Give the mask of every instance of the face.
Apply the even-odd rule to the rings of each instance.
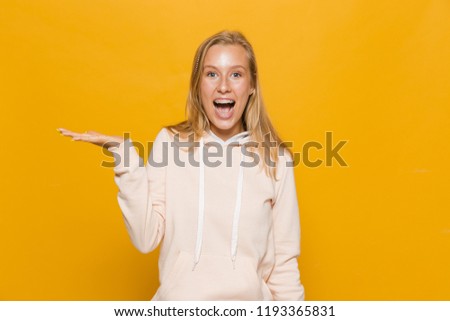
[[[251,77],[246,49],[239,45],[214,45],[209,48],[205,57],[200,86],[201,101],[211,125],[211,131],[223,140],[226,140],[244,130],[241,119],[250,95],[254,92],[251,83]]]

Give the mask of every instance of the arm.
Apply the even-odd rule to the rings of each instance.
[[[289,156],[279,157],[277,168],[277,180],[275,184],[275,189],[276,195],[273,207],[273,224],[275,248],[275,265],[267,283],[272,293],[275,300],[304,300],[304,288],[300,281],[300,275],[298,267],[297,259],[300,253],[300,233],[299,212],[296,191],[293,167],[287,167],[286,162],[291,160]]]
[[[143,253],[147,253],[153,250],[157,247],[164,235],[165,219],[165,177],[166,167],[150,166],[148,162],[144,168],[143,162],[132,145],[131,139],[128,139],[117,146],[110,147],[107,149],[113,153],[115,158],[114,177],[115,182],[119,189],[118,196],[118,202],[124,218],[127,230],[132,242],[137,249]],[[167,133],[165,129],[162,129],[157,136],[150,155],[156,162],[161,163],[163,155],[163,142],[167,140]]]

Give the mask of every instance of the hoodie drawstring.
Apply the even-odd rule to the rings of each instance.
[[[194,260],[193,270],[194,270],[199,261],[200,257],[203,237],[204,213],[204,173],[203,150],[203,145],[204,147],[203,136],[200,140],[199,153],[199,194],[198,207],[199,205],[197,228],[197,234],[195,251]]]
[[[235,263],[237,251],[238,239],[238,229],[240,212],[242,196],[243,176],[243,166],[239,165],[239,171],[237,191],[236,198],[236,203],[233,218],[232,232],[231,241],[231,256],[233,264],[233,268],[235,269]],[[241,153],[241,159],[240,164],[243,160],[245,154]]]
[[[204,173],[205,172],[203,158],[203,153],[204,143],[203,136],[200,140],[199,151],[199,203],[197,234],[194,258],[193,272],[200,259],[203,237],[204,215],[204,210],[205,200],[204,196],[205,192]],[[241,163],[244,159],[244,154],[241,152],[241,159],[239,165],[239,170],[236,194],[236,202],[233,217],[231,240],[231,259],[233,264],[233,268],[235,268],[235,262],[237,253],[238,239],[238,232],[240,212],[242,199],[243,177],[243,167]]]

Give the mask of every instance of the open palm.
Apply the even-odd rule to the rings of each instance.
[[[75,141],[82,141],[91,143],[100,146],[104,148],[108,148],[114,146],[116,146],[124,141],[123,137],[117,136],[110,136],[106,135],[93,131],[87,131],[83,133],[79,133],[75,132],[62,128],[58,128],[57,131],[59,131],[62,135],[70,137]]]

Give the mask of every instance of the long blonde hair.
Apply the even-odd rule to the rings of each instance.
[[[190,82],[190,88],[186,106],[186,120],[178,124],[166,127],[173,133],[179,133],[183,136],[193,134],[196,141],[204,132],[210,129],[210,122],[202,105],[201,98],[200,85],[205,56],[209,48],[215,45],[239,45],[243,47],[247,53],[251,78],[251,84],[255,91],[249,98],[247,105],[242,116],[242,121],[244,130],[249,131],[252,139],[258,143],[258,150],[259,154],[269,158],[269,155],[265,155],[263,144],[265,134],[269,136],[270,142],[275,142],[278,148],[270,148],[270,158],[275,164],[277,164],[279,148],[285,148],[283,149],[292,155],[288,147],[282,142],[271,122],[267,113],[263,100],[259,83],[256,59],[253,49],[251,45],[241,32],[234,31],[230,31],[224,30],[206,39],[198,48],[194,57]],[[276,174],[276,167],[269,167],[267,163],[263,161],[264,167],[266,171],[271,177],[275,178]]]

